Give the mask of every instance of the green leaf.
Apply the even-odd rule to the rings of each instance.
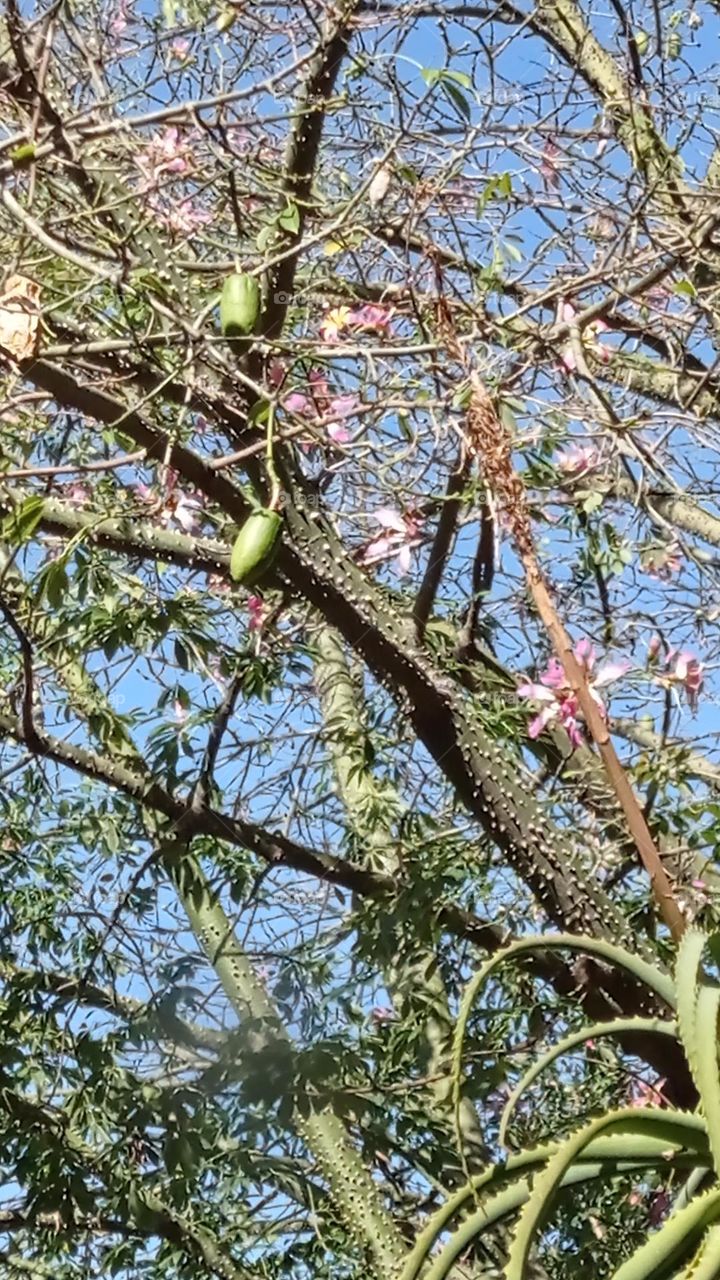
[[[68,579],[64,564],[60,559],[51,563],[44,572],[43,579],[43,591],[48,603],[52,608],[59,608],[62,604],[68,589]]]
[[[548,1162],[545,1171],[534,1180],[531,1194],[515,1228],[504,1280],[525,1280],[527,1264],[534,1240],[549,1218],[558,1190],[566,1173],[584,1154],[591,1141],[604,1134],[631,1135],[657,1137],[666,1140],[669,1154],[673,1149],[681,1150],[688,1145],[693,1150],[703,1146],[704,1126],[700,1117],[681,1115],[656,1108],[644,1107],[612,1111],[587,1124],[565,1141]],[[717,1191],[718,1209],[720,1214],[720,1191]],[[668,1272],[657,1273],[657,1280]],[[630,1280],[630,1273],[621,1279]],[[615,1279],[620,1280],[620,1272]]]
[[[274,220],[261,228],[256,238],[256,247],[260,253],[265,253],[266,251],[278,237],[278,231]]]
[[[460,89],[451,81],[443,80],[441,84],[442,91],[449,102],[457,111],[460,117],[468,123],[471,119],[471,106],[467,99]]]
[[[473,85],[472,79],[469,74],[454,70],[449,69],[443,72],[443,78],[454,81],[458,84],[467,89],[472,91]]]
[[[288,200],[286,207],[277,217],[277,223],[285,230],[294,234],[298,232],[300,227],[300,214],[298,206],[292,201]]]
[[[45,505],[44,499],[38,495],[31,495],[15,508],[4,520],[0,532],[0,537],[14,545],[21,544],[28,541],[41,521]]]
[[[677,1027],[674,1021],[635,1017],[629,1017],[588,1025],[562,1039],[552,1046],[528,1068],[508,1098],[501,1118],[498,1139],[501,1144],[507,1145],[507,1130],[513,1114],[522,1096],[534,1081],[558,1058],[585,1044],[586,1040],[609,1036],[616,1036],[635,1031],[677,1037]]]

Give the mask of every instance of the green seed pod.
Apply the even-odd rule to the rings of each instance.
[[[222,292],[220,306],[220,322],[223,336],[230,338],[249,335],[253,332],[260,310],[260,290],[256,278],[246,274],[234,273],[226,278]]]
[[[234,581],[249,584],[256,580],[267,570],[278,547],[282,518],[278,512],[262,508],[250,515],[238,533],[231,553],[230,572]]]

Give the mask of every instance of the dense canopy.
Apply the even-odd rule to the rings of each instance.
[[[719,885],[717,687],[720,545],[720,121],[717,0],[675,8],[662,0],[466,3],[66,0],[25,6],[6,0],[0,24],[0,380],[0,1170],[0,1272],[9,1277],[264,1280],[474,1280],[719,1275],[720,1097],[715,1042],[717,951],[697,927],[712,931]],[[506,1126],[500,1116],[521,1075],[556,1041],[575,1035],[524,1092]],[[591,1155],[556,1145],[595,1116]],[[499,963],[471,988],[457,1022],[465,985],[499,952]]]

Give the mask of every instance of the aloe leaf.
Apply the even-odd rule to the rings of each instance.
[[[693,1201],[682,1210],[674,1214],[614,1273],[612,1280],[663,1280],[673,1274],[677,1267],[688,1255],[707,1226],[720,1218],[720,1188],[715,1187]],[[691,1271],[692,1277],[696,1280],[696,1273]]]
[[[696,1007],[696,1042],[697,1084],[707,1128],[716,1174],[720,1175],[720,1079],[718,1075],[718,1016],[720,1009],[720,987],[701,986]]]
[[[679,945],[676,963],[675,980],[678,1028],[690,1069],[696,1082],[698,1066],[696,1054],[696,1010],[700,978],[700,966],[707,939],[706,935],[697,929],[691,928],[686,931]]]
[[[499,1131],[499,1141],[501,1145],[507,1145],[506,1137],[509,1123],[521,1097],[542,1072],[559,1057],[571,1051],[588,1040],[608,1036],[617,1035],[630,1031],[635,1032],[640,1031],[667,1035],[673,1037],[677,1036],[677,1027],[673,1021],[635,1017],[629,1017],[589,1025],[569,1035],[548,1049],[540,1058],[536,1060],[524,1074],[511,1093],[502,1114]]]
[[[527,1178],[522,1178],[492,1197],[457,1229],[424,1275],[423,1280],[445,1280],[452,1267],[477,1237],[503,1219],[514,1213],[526,1203],[530,1196],[531,1184]],[[565,1173],[560,1185],[560,1190],[581,1183],[600,1179],[606,1181],[609,1176],[639,1172],[653,1166],[658,1162],[667,1168],[667,1153],[656,1153],[650,1160],[600,1161],[579,1163]],[[685,1154],[682,1159],[687,1160],[696,1159],[694,1155]]]
[[[710,1166],[710,1160],[705,1150],[706,1145],[704,1124],[700,1116],[683,1116],[686,1153],[682,1149],[682,1139],[670,1142],[666,1131],[656,1135],[628,1134],[603,1135],[591,1141],[584,1152],[583,1167],[589,1167],[589,1162],[595,1162],[605,1173],[632,1167],[657,1168],[667,1171],[670,1156],[674,1149],[676,1164],[693,1168],[704,1165],[704,1173]],[[544,1166],[560,1149],[561,1143],[551,1143],[518,1153],[501,1164],[493,1165],[473,1176],[435,1211],[417,1239],[398,1280],[416,1280],[438,1237],[447,1230],[451,1221],[466,1205],[468,1201],[493,1191],[504,1183],[514,1179],[519,1186],[526,1177]],[[495,1212],[491,1206],[496,1202],[487,1199],[476,1213],[474,1234],[479,1234]],[[520,1197],[516,1207],[521,1207],[527,1197]]]
[[[689,1264],[677,1278],[677,1280],[716,1280],[720,1275],[720,1226],[711,1226],[708,1231],[696,1255]]]
[[[588,1123],[564,1142],[535,1181],[532,1193],[515,1228],[506,1273],[506,1280],[524,1280],[527,1262],[534,1239],[551,1212],[556,1193],[567,1171],[583,1154],[591,1141],[605,1133],[635,1134],[666,1138],[669,1148],[707,1149],[707,1133],[704,1120],[700,1116],[649,1108],[627,1108],[611,1112]]]
[[[479,993],[492,972],[506,961],[534,951],[568,949],[593,955],[627,971],[638,981],[647,986],[674,1011],[675,1005],[675,994],[672,980],[659,969],[621,947],[601,939],[565,934],[552,935],[537,935],[517,940],[490,958],[469,982],[463,995],[454,1032],[450,1069],[451,1087],[457,1144],[464,1164],[464,1154],[459,1118],[462,1089],[462,1067],[464,1039],[471,1011]]]

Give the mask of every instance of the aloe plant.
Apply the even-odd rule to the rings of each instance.
[[[594,1036],[611,1038],[640,1030],[670,1037],[680,1042],[697,1089],[700,1104],[692,1114],[671,1107],[623,1107],[582,1123],[565,1138],[506,1156],[480,1173],[467,1174],[465,1184],[448,1197],[425,1225],[403,1267],[398,1280],[446,1280],[467,1250],[501,1223],[512,1227],[504,1280],[524,1280],[530,1274],[535,1248],[565,1189],[626,1174],[678,1170],[683,1176],[669,1216],[607,1280],[712,1280],[720,1275],[720,1077],[717,1029],[720,1006],[720,985],[709,974],[707,960],[714,958],[720,937],[689,929],[679,945],[673,979],[623,948],[595,939],[565,935],[526,938],[501,950],[469,981],[454,1030],[453,1091],[456,1109],[462,1096],[463,1043],[470,1013],[490,974],[502,964],[535,950],[563,948],[588,953],[621,969],[646,987],[654,1002],[667,1008],[667,1016],[624,1018],[585,1027],[559,1041],[538,1058],[525,1073],[508,1099],[500,1126],[500,1142],[507,1146],[513,1114],[530,1085],[558,1058]],[[462,1130],[456,1126],[462,1155]]]

